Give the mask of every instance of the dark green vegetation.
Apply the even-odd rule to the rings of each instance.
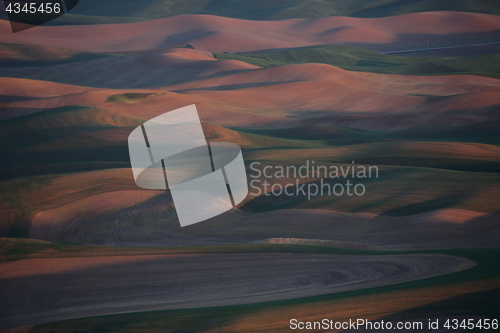
[[[413,140],[430,142],[434,141],[445,142],[472,142],[496,145],[500,145],[500,139],[496,134],[500,125],[498,122],[484,123],[460,127],[434,128],[421,128],[384,132],[370,131],[343,127],[323,126],[316,126],[263,130],[252,130],[251,133],[278,138],[312,140],[323,140],[329,145],[336,146],[340,146],[380,141],[403,140]],[[240,129],[243,133],[249,130]]]
[[[487,152],[499,144],[497,122],[449,128],[421,128],[387,132],[380,132],[329,126],[316,126],[261,130],[232,130],[209,124],[203,124],[207,139],[235,142],[242,147],[247,166],[254,161],[273,164],[302,166],[309,159],[326,165],[344,163],[349,165],[353,159],[358,164],[379,165],[382,177],[366,181],[370,192],[356,200],[337,199],[327,196],[312,199],[302,198],[261,197],[253,199],[242,207],[245,211],[255,212],[270,211],[288,208],[318,208],[346,212],[366,211],[394,216],[405,216],[443,208],[460,208],[495,213],[498,209],[493,193],[500,168],[499,161]],[[127,143],[128,133],[144,121],[103,108],[84,106],[68,106],[0,122],[0,138],[3,143],[0,149],[0,175],[3,182],[0,191],[0,205],[7,212],[0,228],[2,236],[24,237],[28,235],[31,221],[36,213],[64,205],[102,192],[137,189],[131,174]],[[149,216],[141,215],[141,224],[163,228],[168,219],[165,213]],[[434,152],[435,147],[455,152],[455,157]],[[273,237],[297,237],[284,231],[281,235],[273,233]],[[122,215],[116,215],[126,220],[126,209]],[[450,143],[450,147],[433,146]],[[155,228],[141,230],[146,234]],[[469,156],[470,149],[478,153]],[[459,149],[469,149],[462,154]],[[415,187],[415,180],[421,185]],[[161,208],[161,200],[156,203]],[[390,200],[396,196],[399,200]]]
[[[337,302],[362,295],[373,295],[391,290],[385,286],[367,290],[342,293],[296,300],[226,307],[219,307],[196,309],[147,312],[85,318],[52,323],[35,327],[31,332],[80,332],[84,329],[93,332],[141,332],[145,331],[154,332],[196,332],[208,329],[218,329],[228,326],[231,330],[231,323],[248,316],[263,316],[272,317],[266,313],[278,312],[282,307],[296,309],[295,316],[300,310],[304,311],[308,307],[327,302]],[[470,316],[485,316],[491,318],[498,318],[498,308],[494,307],[499,294],[498,290],[468,294],[443,301],[439,301],[428,305],[382,318],[386,321],[410,320],[414,318],[427,318],[437,314],[451,317]],[[287,323],[283,320],[281,330],[286,331]],[[249,326],[244,332],[258,332]],[[454,310],[442,310],[447,307]],[[254,323],[259,326],[264,323]],[[259,332],[266,332],[262,328]],[[275,318],[264,318],[270,320]]]
[[[354,71],[390,74],[423,75],[466,74],[477,75],[500,78],[500,54],[491,54],[467,57],[432,58],[428,57],[405,57],[385,54],[344,45],[322,45],[295,49],[275,53],[257,54],[242,54],[216,53],[215,56],[219,59],[235,59],[263,67],[309,63],[322,63],[336,66],[345,70]]]
[[[96,144],[96,139],[87,138],[83,140],[84,133],[92,133],[118,127],[135,127],[141,124],[141,120],[130,118],[105,109],[85,106],[68,106],[11,119],[0,122],[0,137],[4,144],[0,149],[0,159],[2,163],[2,178],[9,178],[23,175],[22,169],[27,168],[31,165],[40,165],[60,163],[101,162],[125,162],[128,158],[127,146],[116,147],[110,142],[111,148],[104,145],[100,148],[92,149],[84,148],[86,143],[93,147],[92,141]],[[25,150],[33,150],[28,155]]]
[[[8,179],[28,175],[44,174],[42,166],[59,164],[61,166],[82,163],[88,164],[88,168],[58,169],[50,169],[58,172],[91,170],[100,169],[99,165],[92,165],[88,163],[115,163],[108,167],[127,166],[129,162],[126,134],[144,121],[102,108],[76,105],[49,110],[7,120],[0,121],[0,138],[3,143],[0,149],[1,174],[0,179]],[[249,152],[265,151],[269,149],[318,148],[338,147],[364,144],[419,141],[420,142],[465,142],[498,145],[500,141],[498,134],[499,122],[492,122],[461,127],[408,129],[400,131],[381,132],[330,126],[314,126],[264,130],[255,130],[239,129],[233,131],[209,124],[203,125],[208,140],[223,139],[225,135],[237,135],[245,140]],[[408,166],[413,165],[465,171],[481,171],[498,172],[500,167],[495,161],[465,159],[461,161],[452,161],[444,158],[434,161],[429,156],[427,164],[424,157],[407,164],[402,159],[386,163],[381,162],[366,154],[356,155],[356,161],[366,159],[362,163]],[[109,96],[108,102],[123,102],[139,100],[156,95],[144,93],[126,93]],[[112,130],[121,136],[111,136],[105,142],[95,134]],[[351,162],[338,155],[332,162]],[[35,167],[39,167],[38,173]]]
[[[256,20],[270,20],[294,18],[307,18],[333,16],[371,17],[383,17],[409,13],[429,11],[459,11],[492,14],[500,14],[500,7],[497,0],[460,0],[456,1],[446,0],[377,0],[373,1],[361,0],[353,0],[349,1],[341,0],[291,0],[287,1],[277,0],[270,1],[262,0],[245,0],[241,1],[223,0],[146,0],[139,3],[134,1],[112,0],[105,1],[97,0],[82,1],[69,13],[50,24],[107,23],[127,22],[160,18],[177,15],[188,14],[206,14],[236,18]]]
[[[378,146],[372,145],[372,152],[364,152],[359,155],[356,154],[329,156],[324,159],[318,157],[316,161],[347,163],[354,158],[358,163],[376,165],[417,166],[461,171],[482,172],[500,172],[500,164],[496,161],[485,161],[457,158],[446,158],[434,156],[420,157],[411,157],[412,153],[406,154],[399,152],[391,152],[390,143],[415,141],[424,142],[460,142],[479,143],[491,145],[500,145],[500,139],[497,134],[500,123],[496,122],[492,122],[460,127],[414,129],[386,132],[369,131],[349,128],[325,126],[315,126],[284,129],[260,130],[254,130],[250,133],[284,139],[296,140],[300,138],[323,144],[327,146],[339,147],[343,146],[380,143],[385,147],[383,151],[379,151]]]
[[[11,119],[0,121],[0,139],[3,143],[0,148],[0,180],[10,179],[30,175],[94,170],[104,168],[129,167],[130,163],[127,142],[128,134],[137,126],[143,123],[143,120],[127,116],[104,108],[79,105],[73,105],[53,109]],[[242,134],[253,147],[287,146],[296,147],[306,147],[312,145],[298,141],[293,141],[252,134]],[[111,95],[106,102],[125,102],[136,101],[157,96],[163,94],[133,93]],[[223,131],[231,131],[214,125],[204,124],[207,139],[212,140],[225,137]],[[112,130],[114,135],[104,134]]]
[[[136,101],[148,98],[149,97],[154,97],[160,95],[158,94],[138,93],[125,93],[121,94],[116,94],[109,97],[106,102],[109,103],[114,102],[118,103],[123,102],[127,102]]]
[[[461,276],[460,280],[483,278],[493,278],[500,277],[500,249],[492,248],[470,249],[452,249],[408,251],[384,251],[362,250],[312,245],[286,244],[259,244],[225,245],[169,247],[131,247],[97,246],[51,242],[36,240],[27,240],[4,238],[0,237],[0,262],[13,261],[34,258],[75,258],[105,256],[119,256],[178,254],[252,253],[291,253],[345,255],[386,255],[409,254],[443,254],[464,257],[476,261],[479,265],[471,269],[439,277],[435,277],[431,279],[444,279],[448,280],[450,276]]]
[[[52,174],[78,172],[100,169],[123,167],[129,166],[127,146],[117,147],[112,144],[96,149],[82,148],[87,144],[94,145],[86,139],[82,135],[110,129],[120,126],[138,126],[142,121],[122,116],[104,109],[81,106],[68,106],[0,122],[0,138],[3,143],[0,149],[0,179],[4,180],[36,174]],[[34,188],[44,187],[51,183],[49,178],[42,177],[37,179],[26,182],[19,180],[14,181],[13,186],[3,186],[0,190],[0,206],[11,211],[16,211],[11,228],[8,224],[2,224],[0,230],[5,235],[16,237],[26,237],[29,229],[29,211],[19,196],[19,190],[25,190],[30,191]]]
[[[477,270],[483,273],[486,271],[484,267],[488,268],[488,277],[500,277],[500,249],[485,248],[481,249],[454,249],[407,251],[385,251],[363,250],[311,245],[287,244],[258,244],[224,245],[156,247],[132,247],[98,246],[52,242],[40,240],[4,238],[0,237],[0,262],[5,262],[38,258],[76,258],[127,255],[125,256],[144,255],[185,254],[245,253],[289,253],[347,255],[367,255],[424,254],[445,254],[469,258],[481,264],[472,269],[459,272],[465,274],[470,278],[476,278],[482,275],[469,273]]]
[[[423,253],[451,255],[465,257],[476,261],[479,265],[471,269],[442,276],[392,285],[312,297],[268,303],[195,309],[160,311],[83,318],[41,325],[33,329],[33,332],[77,332],[83,329],[94,332],[111,331],[143,332],[145,330],[168,332],[176,331],[193,332],[203,329],[214,329],[234,325],[235,321],[247,316],[256,316],[262,320],[276,311],[290,311],[297,315],[306,308],[333,302],[341,302],[350,298],[416,290],[423,288],[438,287],[460,283],[474,284],[481,280],[488,279],[492,281],[500,276],[500,249],[467,249],[420,251],[368,251],[316,246],[294,245],[231,245],[172,248],[132,248],[98,247],[40,242],[25,242],[2,239],[0,243],[1,261],[9,261],[29,258],[82,257],[109,255],[177,254],[210,253],[295,253],[354,255],[419,254]],[[386,320],[404,320],[434,316],[471,316],[478,315],[499,318],[498,290],[491,291],[471,293],[404,311],[382,318]]]
[[[35,45],[28,45],[5,43],[0,43],[0,60],[1,58],[0,67],[22,67],[45,66],[50,66],[83,61],[89,61],[105,57],[108,55],[65,49]]]

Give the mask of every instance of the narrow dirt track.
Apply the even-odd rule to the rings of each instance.
[[[408,255],[362,256],[295,254],[241,254],[173,255],[114,257],[30,259],[0,264],[0,327],[9,327],[23,325],[33,325],[72,318],[129,312],[216,306],[275,301],[373,287],[441,275],[474,267],[476,263],[467,259],[442,255]]]

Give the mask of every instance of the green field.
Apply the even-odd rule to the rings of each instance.
[[[358,165],[379,165],[381,178],[364,180],[369,190],[367,194],[354,200],[347,197],[319,196],[310,200],[306,197],[261,196],[248,201],[241,209],[251,213],[271,212],[286,208],[303,209],[324,209],[340,212],[368,212],[393,216],[407,216],[444,208],[455,208],[492,213],[498,212],[497,198],[490,194],[496,190],[500,164],[494,153],[498,143],[498,122],[448,128],[420,128],[397,131],[372,131],[330,126],[311,126],[264,130],[230,129],[210,124],[202,124],[208,140],[234,141],[242,147],[247,166],[254,161],[267,165],[302,165],[306,159],[327,165],[349,165],[353,160]],[[101,193],[137,189],[130,171],[126,134],[144,121],[102,108],[75,105],[49,110],[0,122],[0,138],[4,143],[0,150],[2,160],[0,202],[6,214],[0,228],[2,236],[26,237],[29,233],[31,221],[38,212],[60,207]],[[152,199],[134,208],[146,211],[139,221],[134,218],[131,223],[143,226],[140,231],[134,229],[129,232],[149,237],[157,230],[166,230],[165,223],[172,227],[176,220],[171,207],[155,212],[163,203]],[[117,214],[116,218],[126,221],[135,214],[126,207],[119,207],[101,216],[101,227],[105,229],[109,214]],[[156,98],[145,94],[124,93],[111,95],[110,99],[123,103],[138,98]],[[254,231],[263,238],[276,237],[279,234]],[[283,237],[298,237],[293,233],[283,230]],[[237,228],[239,222],[235,220],[230,223]],[[243,229],[236,232],[243,236]],[[315,238],[321,238],[321,234],[315,234]]]
[[[37,67],[58,65],[75,62],[89,61],[106,57],[108,55],[100,54],[49,47],[36,45],[27,45],[7,43],[0,43],[0,56],[2,60],[0,67],[30,67],[37,66]]]
[[[280,52],[260,54],[243,54],[215,53],[216,59],[232,59],[242,61],[263,67],[277,66],[291,64],[314,63],[322,63],[332,65],[346,70],[387,74],[422,75],[436,75],[459,74],[477,75],[500,78],[500,54],[491,54],[468,57],[435,58],[427,57],[407,57],[383,54],[350,46],[340,45],[322,45],[289,50]]]

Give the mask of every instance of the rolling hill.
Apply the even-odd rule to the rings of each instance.
[[[291,317],[306,320],[365,318],[372,320],[410,321],[431,318],[498,318],[500,220],[500,114],[500,89],[498,55],[499,44],[441,49],[400,56],[379,53],[415,48],[497,42],[500,25],[496,4],[489,1],[328,1],[194,0],[182,1],[148,0],[140,2],[82,0],[79,7],[52,25],[12,34],[6,21],[0,21],[0,291],[0,332],[126,331],[131,332],[289,332]],[[171,192],[140,189],[133,179],[127,142],[130,132],[153,117],[195,103],[207,142],[232,142],[240,147],[244,158],[250,194],[239,206],[204,222],[181,228]],[[300,169],[315,164],[316,172],[278,174],[276,170]],[[373,178],[348,171],[374,167]],[[344,191],[349,186],[362,186],[363,193]],[[413,13],[379,18],[359,18],[408,12]],[[452,54],[456,57],[421,57],[432,54]],[[440,11],[446,8],[487,14]],[[204,202],[195,198],[190,200],[195,209]]]
[[[429,39],[433,47],[498,42],[498,31],[500,31],[500,18],[494,15],[445,11],[406,14],[382,18],[329,17],[310,19],[293,19],[269,21],[254,21],[207,15],[183,15],[142,22],[106,25],[68,26],[42,26],[24,31],[20,34],[12,34],[8,21],[0,21],[0,42],[5,43],[28,44],[90,52],[115,52],[149,50],[189,43],[196,49],[214,52],[248,52],[285,49],[324,44],[338,44],[349,45],[382,52],[425,48]]]
[[[215,53],[217,59],[225,60],[230,59],[239,60],[262,67],[276,66],[290,64],[313,63],[326,63],[344,69],[352,71],[392,74],[421,75],[468,74],[500,78],[500,54],[490,54],[468,57],[431,58],[427,57],[407,57],[385,54],[344,45],[321,45],[278,52],[261,54],[221,53]]]
[[[140,3],[114,0],[104,2],[97,0],[86,0],[79,3],[71,12],[50,24],[80,24],[113,23],[155,19],[178,15],[193,14],[206,14],[226,17],[257,20],[277,20],[295,18],[311,18],[333,16],[370,17],[381,17],[428,11],[456,11],[500,15],[500,7],[495,0],[483,0],[479,1],[465,0],[454,1],[446,0],[433,1],[429,0],[411,1],[392,0],[388,1],[380,0],[373,1],[357,0],[348,1],[334,0],[312,0],[302,1],[298,0],[282,1],[245,0],[236,2],[228,0],[189,0],[185,1],[165,0],[147,0]]]

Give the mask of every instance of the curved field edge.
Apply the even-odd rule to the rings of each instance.
[[[226,328],[241,331],[238,326],[241,320],[245,321],[250,317],[258,320],[255,325],[262,325],[277,313],[294,313],[296,317],[311,316],[308,309],[325,307],[333,307],[356,300],[353,309],[359,308],[358,301],[369,300],[375,297],[377,302],[391,302],[395,295],[402,298],[421,293],[434,293],[442,290],[446,297],[436,300],[437,304],[444,301],[449,297],[456,306],[450,307],[449,315],[465,314],[469,315],[498,316],[498,307],[494,307],[494,301],[500,287],[500,249],[461,249],[414,251],[369,251],[306,245],[280,244],[260,244],[183,247],[131,248],[101,247],[51,243],[39,241],[2,239],[1,244],[2,261],[18,260],[27,258],[54,257],[83,257],[94,256],[190,253],[292,253],[370,255],[407,254],[442,254],[467,258],[478,263],[476,267],[467,270],[429,278],[379,287],[282,301],[244,305],[132,313],[93,317],[69,320],[41,325],[30,330],[30,332],[40,332],[77,331],[83,327],[94,331],[109,330],[126,330],[132,332],[148,329],[163,331],[183,329],[194,331],[206,329]],[[418,313],[410,309],[419,307],[432,306],[424,302],[413,300],[411,304],[418,306],[401,305],[401,309],[367,315],[371,320],[400,312],[402,316],[411,317]],[[273,325],[281,325],[280,329],[288,329],[288,323],[282,315]],[[459,302],[454,299],[453,289],[466,289],[457,295]],[[449,290],[447,295],[443,290]]]
[[[383,288],[335,294],[320,298],[298,299],[289,301],[221,307],[132,313],[92,317],[56,322],[37,326],[25,332],[79,332],[83,329],[94,332],[108,331],[115,332],[142,332],[146,330],[150,332],[236,332],[284,332],[290,330],[289,324],[290,318],[300,318],[299,321],[320,321],[325,318],[342,322],[362,318],[370,321],[390,318],[394,320],[407,321],[421,319],[425,322],[434,313],[439,313],[441,318],[465,317],[498,318],[498,310],[489,306],[499,294],[500,289],[483,289],[491,280],[480,280],[479,291],[457,293],[447,299],[443,293],[435,294],[442,289],[442,285],[419,286],[395,289]],[[356,311],[360,302],[375,302],[381,305],[386,312],[381,313],[373,306],[365,313],[366,309]],[[471,288],[468,283],[451,283],[449,287],[443,289],[445,293],[458,288]],[[422,304],[422,300],[416,298],[432,296],[431,302]],[[395,297],[400,297],[399,302],[393,306]],[[449,312],[441,307],[448,306]]]
[[[464,74],[500,78],[500,69],[499,64],[500,54],[488,54],[465,57],[408,57],[385,54],[345,45],[327,44],[281,51],[282,52],[245,54],[239,53],[213,53],[218,60],[237,60],[262,67],[266,67],[310,63],[320,63],[332,65],[349,71],[379,73],[384,74],[415,75],[460,75]]]
[[[130,247],[96,246],[50,242],[30,239],[0,238],[0,263],[25,259],[48,258],[80,258],[102,256],[127,256],[150,255],[181,254],[205,254],[228,253],[287,253],[349,255],[397,255],[420,254],[440,254],[466,258],[477,262],[479,265],[469,270],[450,274],[464,274],[468,271],[478,270],[485,274],[472,274],[467,278],[488,277],[500,277],[500,248],[442,249],[432,250],[397,251],[349,249],[345,248],[313,245],[291,244],[239,244],[196,246],[150,247]]]
[[[236,60],[261,67],[281,66],[293,64],[320,63],[332,65],[350,71],[405,75],[477,75],[500,79],[500,53],[495,53],[466,56],[440,57],[418,56],[418,53],[412,57],[380,53],[348,45],[336,44],[325,44],[281,50],[267,51],[263,53],[256,52],[248,53],[213,52],[213,56],[218,60]],[[127,58],[127,53],[105,53],[87,52],[46,46],[6,43],[0,43],[0,68],[47,67],[76,63],[86,63],[105,58]],[[176,47],[180,49],[192,50],[193,46],[189,44],[183,44]],[[169,51],[176,48],[175,46],[157,50]],[[142,52],[132,52],[128,56],[138,55]],[[149,51],[143,51],[146,55]]]

